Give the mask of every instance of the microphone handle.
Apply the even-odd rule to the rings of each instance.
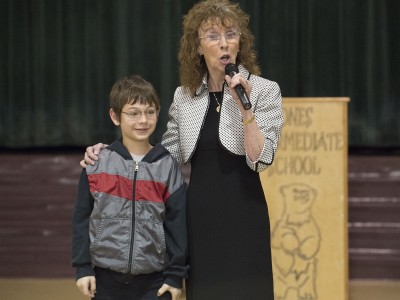
[[[245,110],[249,110],[252,106],[248,98],[244,88],[241,84],[239,84],[235,86],[235,88],[236,92],[241,102],[243,107]]]
[[[243,107],[245,110],[249,110],[252,106],[248,98],[244,88],[241,84],[239,84],[235,86],[235,90],[241,102]],[[232,78],[236,73],[235,71],[231,70],[230,69],[229,76]]]

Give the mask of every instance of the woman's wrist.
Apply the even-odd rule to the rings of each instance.
[[[255,120],[255,116],[254,114],[249,118],[245,119],[245,118],[242,119],[242,123],[244,127],[245,126],[251,123]]]

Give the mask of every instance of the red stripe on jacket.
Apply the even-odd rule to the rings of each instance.
[[[130,179],[123,176],[107,174],[108,173],[102,173],[98,174],[92,174],[88,175],[89,184],[91,193],[96,192],[110,194],[110,195],[126,199],[132,202],[133,192],[133,181]],[[141,201],[164,202],[170,197],[167,187],[164,183],[146,180],[136,180],[136,186],[135,201]]]

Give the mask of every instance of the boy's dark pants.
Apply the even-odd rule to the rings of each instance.
[[[162,272],[154,272],[154,273],[132,276],[126,281],[126,275],[121,273],[102,268],[96,267],[94,269],[96,276],[96,289],[97,291],[94,300],[170,300],[172,295],[168,292],[159,297],[157,296],[157,292],[163,283],[163,276]]]

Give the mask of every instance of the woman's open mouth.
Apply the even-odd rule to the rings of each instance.
[[[226,65],[226,64],[230,63],[231,56],[227,54],[222,56],[221,55],[220,60],[221,62]]]

